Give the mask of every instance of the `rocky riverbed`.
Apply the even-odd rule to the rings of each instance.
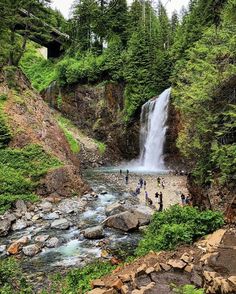
[[[81,267],[89,262],[98,258],[109,259],[115,262],[133,252],[141,236],[140,232],[149,223],[155,207],[149,208],[143,200],[141,192],[140,197],[133,197],[132,192],[140,176],[139,174],[130,174],[128,186],[124,184],[124,176],[116,172],[109,173],[98,171],[86,172],[85,176],[94,191],[80,198],[76,197],[70,198],[48,197],[37,203],[26,203],[22,201],[17,201],[14,208],[1,216],[0,229],[0,258],[6,258],[13,256],[19,258],[23,268],[30,280],[34,280],[39,288],[45,283],[48,273],[63,272],[72,267]],[[182,191],[182,186],[185,178],[173,178],[172,183],[170,176],[164,175],[167,186],[164,201],[165,207],[178,202],[178,192],[174,201],[167,201],[167,191],[171,191],[171,187],[177,191]],[[145,175],[150,192],[156,184],[156,175]]]

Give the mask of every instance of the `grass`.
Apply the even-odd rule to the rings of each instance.
[[[74,135],[71,131],[75,126],[67,119],[59,115],[56,117],[59,125],[63,131],[65,135],[70,146],[71,151],[74,153],[79,153],[80,151],[80,146],[77,139],[76,139]]]
[[[101,156],[102,155],[105,153],[106,149],[106,144],[100,141],[96,140],[95,141],[96,145],[97,143],[98,150]]]
[[[61,166],[61,162],[57,158],[53,157],[49,154],[45,153],[42,147],[38,145],[29,145],[22,149],[16,148],[10,148],[0,149],[0,212],[2,213],[11,207],[12,203],[19,199],[30,201],[37,201],[38,197],[34,193],[38,185],[40,179],[51,169]]]

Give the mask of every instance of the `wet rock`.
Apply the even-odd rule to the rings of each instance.
[[[12,255],[15,255],[19,253],[22,247],[22,244],[18,243],[14,242],[16,243],[13,243],[8,247],[7,252]]]
[[[8,233],[11,227],[11,221],[7,219],[3,219],[5,220],[1,220],[0,223],[0,236],[6,236]]]
[[[31,257],[35,256],[36,254],[40,252],[41,248],[37,245],[35,244],[31,244],[33,245],[29,245],[25,247],[24,246],[22,250],[25,255]]]
[[[61,218],[60,217],[58,213],[54,212],[47,214],[42,217],[44,220],[53,220]]]
[[[104,231],[102,226],[95,226],[97,227],[88,228],[85,230],[84,230],[83,234],[85,238],[90,239],[99,239],[104,237]]]
[[[83,208],[82,202],[70,199],[66,199],[62,201],[61,201],[59,205],[58,206],[58,210],[63,213],[68,214],[75,212],[81,212]]]
[[[55,237],[53,237],[47,240],[45,246],[46,244],[46,247],[50,248],[54,248],[58,246],[59,244],[59,239]]]
[[[46,239],[47,241],[49,237],[49,235],[40,235],[36,237],[35,240],[36,242],[45,243]]]
[[[45,212],[50,212],[51,211],[53,207],[52,203],[48,202],[49,201],[45,201],[41,203],[39,207],[41,207],[39,208]]]
[[[29,220],[31,220],[33,216],[33,213],[29,212],[26,212],[24,218],[24,219]]]
[[[106,216],[110,216],[121,213],[122,212],[126,211],[126,208],[118,202],[114,202],[116,203],[112,203],[112,204],[107,206],[105,210],[105,212]]]
[[[107,191],[103,191],[99,193],[102,195],[105,195],[109,193]]]
[[[6,245],[0,245],[0,254],[5,252],[7,247]]]
[[[17,200],[15,204],[17,210],[21,211],[22,212],[26,212],[27,211],[27,207],[24,201],[22,200]]]
[[[41,215],[40,214],[36,214],[32,217],[32,221],[36,221],[40,219],[41,217]]]
[[[139,223],[139,222],[135,215],[131,213],[126,211],[127,212],[124,212],[111,216],[104,221],[104,222],[106,226],[121,230],[126,232],[137,228]]]
[[[64,230],[68,229],[70,227],[70,223],[67,219],[63,218],[62,219],[54,220],[51,225],[51,228],[57,229]]]
[[[15,231],[24,229],[28,226],[27,222],[21,219],[20,219],[16,221],[17,222],[12,225],[12,230]]]

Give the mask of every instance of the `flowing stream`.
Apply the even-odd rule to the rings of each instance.
[[[145,103],[142,107],[141,118],[140,122],[141,126],[140,131],[140,155],[139,164],[143,170],[154,171],[158,171],[165,170],[164,160],[163,155],[163,146],[164,148],[166,130],[167,128],[166,123],[168,116],[168,107],[171,90],[171,88],[168,88],[158,97]]]
[[[46,276],[50,273],[62,272],[73,267],[81,267],[94,260],[102,256],[102,251],[104,251],[104,247],[98,246],[99,240],[90,240],[83,237],[82,231],[86,228],[98,225],[106,219],[105,210],[106,206],[119,200],[129,199],[129,193],[121,192],[112,184],[105,183],[100,171],[89,171],[84,176],[90,185],[98,194],[98,198],[87,202],[84,210],[75,216],[71,215],[67,215],[73,224],[69,230],[58,230],[52,229],[47,221],[38,222],[38,225],[33,225],[22,230],[13,232],[6,237],[0,238],[0,244],[7,244],[24,236],[31,236],[33,242],[36,235],[50,235],[50,237],[57,237],[60,241],[60,245],[54,248],[43,248],[41,252],[32,258],[21,256],[21,264],[23,269],[31,280],[35,280],[38,288],[45,286],[40,284],[40,278]],[[108,258],[114,254],[118,257],[121,249],[128,254],[133,252],[140,238],[139,232],[126,233],[121,231],[108,228],[105,228],[105,241],[107,245],[105,248],[110,252]]]

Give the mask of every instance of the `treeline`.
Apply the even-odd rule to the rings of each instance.
[[[173,65],[170,58],[170,49],[173,44],[176,30],[179,24],[178,14],[174,13],[171,19],[168,18],[167,13],[161,2],[154,8],[149,1],[135,0],[129,8],[125,0],[104,1],[88,0],[82,1],[76,1],[72,9],[72,17],[67,23],[66,31],[71,37],[71,42],[67,49],[67,53],[55,66],[49,63],[40,65],[43,71],[48,67],[50,74],[56,67],[56,72],[54,78],[62,85],[77,83],[97,83],[105,81],[113,81],[125,84],[125,107],[124,116],[125,120],[129,120],[144,101],[151,98],[170,86],[169,78]],[[23,59],[22,66],[28,75],[33,76],[32,80],[39,79],[35,75],[35,68],[29,67],[32,55]],[[37,87],[42,90],[41,83],[35,82]]]
[[[206,0],[191,1],[190,11],[184,18],[176,33],[176,38],[172,50],[172,56],[175,60],[175,65],[172,72],[173,102],[180,113],[181,121],[181,127],[178,137],[177,144],[182,154],[188,161],[193,172],[194,179],[200,184],[210,187],[212,183],[221,186],[225,186],[229,189],[234,189],[236,185],[236,98],[235,94],[236,86],[236,0],[220,1]]]

